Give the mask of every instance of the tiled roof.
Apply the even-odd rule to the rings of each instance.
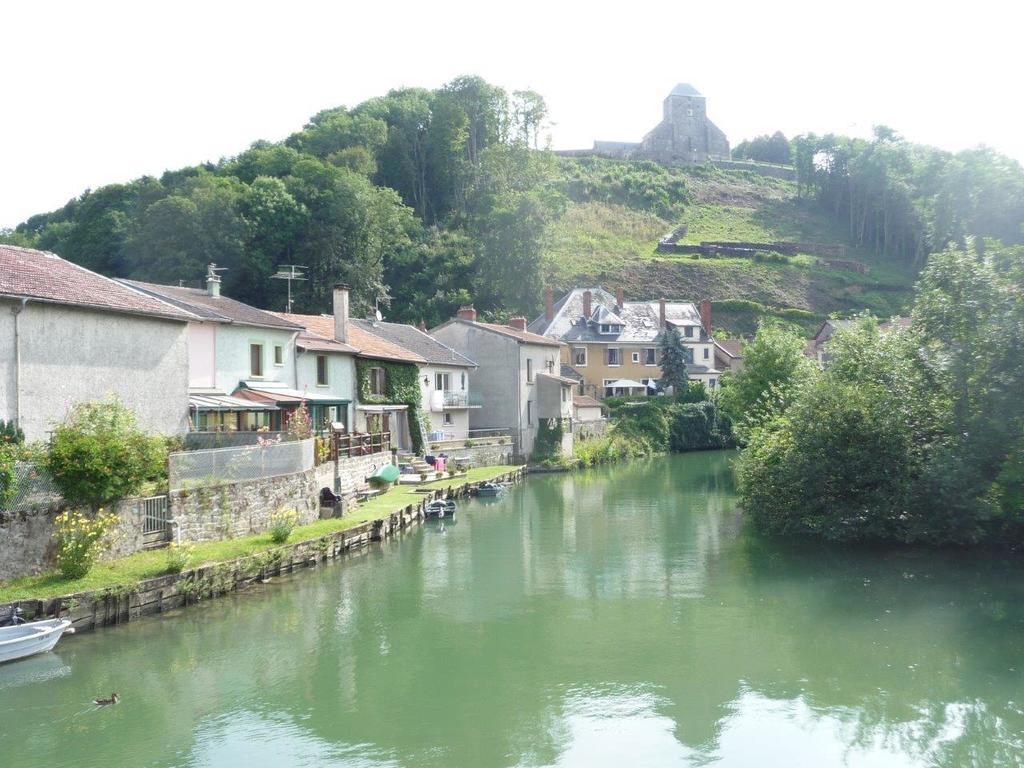
[[[294,330],[300,330],[301,326],[269,312],[224,296],[212,297],[203,289],[162,285],[130,280],[119,280],[117,281],[171,303],[203,319],[220,322]]]
[[[574,395],[573,400],[574,407],[602,407],[602,404],[597,400],[592,397],[583,395]]]
[[[16,296],[53,303],[117,312],[159,317],[183,321],[194,320],[195,316],[168,303],[86,269],[51,253],[9,245],[0,244],[0,295]]]
[[[715,344],[727,354],[731,357],[737,358],[742,357],[742,347],[743,341],[740,339],[726,339],[720,341],[716,339]]]
[[[347,346],[359,356],[403,362],[421,363],[426,362],[422,357],[409,350],[364,329],[358,321],[350,320],[347,329]],[[311,333],[326,339],[334,339],[334,318],[330,315],[313,315],[283,314],[279,315],[302,325]]]
[[[459,366],[476,366],[475,362],[434,338],[427,333],[411,325],[358,319],[350,321],[350,327],[354,324],[369,333],[374,334],[418,355],[428,363]]]
[[[584,380],[583,375],[579,373],[576,369],[569,365],[563,363],[560,366],[560,372],[563,377],[575,380],[576,382],[580,382]]]
[[[636,302],[625,301],[621,310],[617,305],[615,296],[599,286],[594,288],[575,288],[554,304],[554,318],[549,322],[544,315],[537,318],[528,326],[531,332],[568,342],[629,343],[655,343],[661,332],[660,323],[660,301]],[[692,302],[666,301],[666,322],[679,327],[688,326],[699,327],[700,341],[707,341],[708,337],[703,328],[699,312]],[[584,294],[588,289],[591,293],[591,317],[601,314],[600,308],[607,310],[606,316],[615,315],[621,318],[624,327],[620,334],[601,334],[594,322],[586,323],[583,318]]]
[[[333,317],[329,315],[307,315],[269,312],[277,317],[297,324],[305,328],[306,333],[300,333],[296,341],[298,347],[312,351],[336,352],[343,353],[356,354],[359,350],[350,344],[340,342],[334,339],[334,324]]]

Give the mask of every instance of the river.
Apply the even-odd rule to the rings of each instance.
[[[729,452],[676,456],[574,474],[533,477],[501,499],[467,502],[447,525],[430,523],[356,555],[186,610],[64,639],[55,653],[0,666],[0,767],[308,766],[489,768],[493,766],[1024,766],[1024,564],[1007,557],[954,551],[793,548],[762,541],[745,530],[736,507]],[[123,700],[114,707],[92,707],[91,699],[117,691]]]

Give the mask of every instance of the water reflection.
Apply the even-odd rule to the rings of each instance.
[[[61,673],[19,672],[18,664],[0,667],[0,701],[0,754],[13,765],[261,766],[265,765],[418,766],[786,765],[1012,766],[1023,752],[1024,570],[1018,562],[966,553],[810,551],[765,544],[745,534],[735,506],[727,454],[699,454],[563,476],[535,478],[495,503],[464,505],[456,525],[424,527],[347,560],[198,607],[172,620],[156,619],[73,638],[45,660]],[[101,711],[87,705],[93,696],[118,689],[124,703]]]

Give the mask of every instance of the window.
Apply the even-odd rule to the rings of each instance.
[[[444,412],[442,418],[442,423],[446,426],[450,426],[454,424],[453,418],[453,414],[450,412]]]
[[[370,394],[383,396],[385,394],[386,382],[386,373],[385,369],[377,367],[371,367],[368,372]]]
[[[713,389],[717,386],[716,385],[717,382],[715,378],[710,378],[709,381],[709,388]]]
[[[446,391],[450,390],[450,374],[446,373],[435,373],[435,389],[439,391]]]
[[[703,350],[703,359],[708,360],[709,358],[709,348],[705,347]]]
[[[616,324],[600,324],[599,329],[600,334],[617,334],[621,332],[623,326]]]
[[[633,352],[631,358],[632,362],[638,364],[640,361],[640,353],[638,352]]]
[[[573,347],[572,357],[574,366],[585,367],[587,366],[587,347]]]
[[[609,347],[607,351],[607,364],[610,366],[621,366],[621,350],[617,348]]]
[[[252,377],[263,377],[263,344],[252,343],[250,346],[250,372]]]
[[[461,371],[460,376],[460,387],[462,391],[466,391],[466,373]]]
[[[692,107],[688,107],[687,110],[687,115],[691,117],[693,116],[693,111]]]
[[[565,386],[561,387],[561,400],[564,404],[567,400],[567,394],[568,390]]]
[[[283,346],[279,345],[274,345],[274,366],[282,366],[284,363],[284,353]]]
[[[532,401],[527,401],[527,424],[528,426],[532,425]]]
[[[327,386],[328,382],[328,372],[327,355],[316,355],[316,382],[318,386]]]
[[[645,348],[645,365],[652,366],[657,364],[657,353],[656,348]]]
[[[526,364],[527,362],[526,372],[527,382],[532,384],[533,380],[533,362],[531,358],[527,358]]]
[[[694,334],[695,326],[685,326],[685,336],[688,338],[692,338]]]

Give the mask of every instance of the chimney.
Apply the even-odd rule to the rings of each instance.
[[[546,321],[550,323],[554,318],[554,309],[553,290],[549,287],[545,289],[545,315]]]
[[[221,280],[217,272],[216,263],[209,263],[206,279],[207,292],[210,297],[220,297]]]
[[[710,300],[706,298],[700,301],[699,310],[702,324],[709,335],[712,335],[712,309]]]
[[[616,290],[616,304],[620,312],[623,308],[624,304],[624,290],[619,286]]]
[[[345,284],[336,284],[333,289],[334,338],[343,343],[347,342],[347,330],[349,315],[349,286]]]
[[[583,294],[583,314],[586,321],[590,320],[592,313],[592,295],[590,290],[585,290]]]
[[[662,298],[659,301],[659,323],[661,328],[667,327],[666,318],[666,299]]]
[[[477,314],[473,304],[461,306],[457,311],[457,318],[472,322],[476,321]]]
[[[509,319],[508,326],[519,331],[526,331],[527,321],[525,317],[521,316],[514,316]]]

